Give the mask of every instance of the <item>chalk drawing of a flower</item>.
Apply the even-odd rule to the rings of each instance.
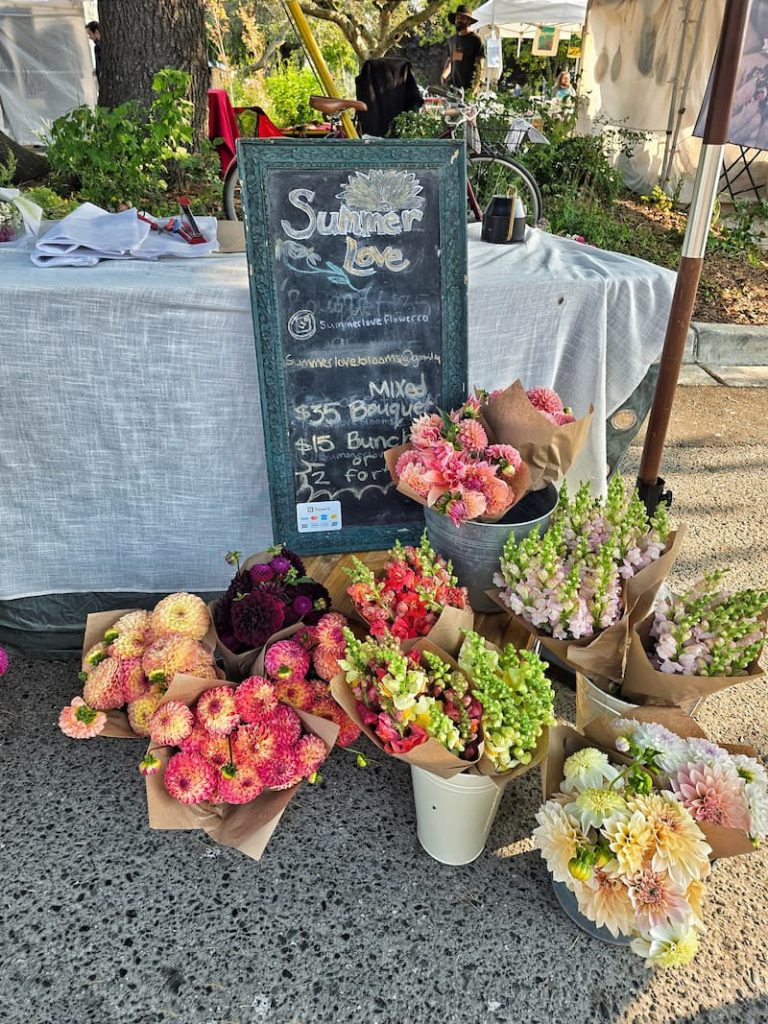
[[[373,212],[395,212],[406,209],[418,209],[424,206],[424,198],[419,195],[424,190],[415,174],[410,171],[387,169],[373,169],[367,172],[358,171],[348,176],[348,181],[341,186],[341,192],[335,196],[351,209]]]

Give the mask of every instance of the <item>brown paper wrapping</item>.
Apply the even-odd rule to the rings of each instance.
[[[448,778],[465,771],[477,763],[463,760],[451,753],[435,739],[430,737],[422,744],[403,754],[390,754],[384,750],[383,743],[370,727],[363,723],[357,708],[357,702],[353,691],[341,672],[331,682],[331,694],[337,702],[377,749],[386,755],[427,770],[443,778]],[[401,646],[406,653],[412,650],[422,651],[427,650],[441,657],[455,669],[459,670],[456,660],[424,637],[404,642]],[[482,743],[478,759],[482,758]]]
[[[413,449],[413,444],[404,444],[384,451],[385,462],[398,491],[407,497],[423,506],[428,508],[428,501],[407,485],[400,482],[395,470],[396,464],[401,455]],[[478,517],[478,522],[493,523],[500,521],[522,498],[531,488],[530,472],[528,466],[524,463],[509,485],[514,495],[514,502],[497,516],[486,516]]]
[[[621,693],[623,699],[639,704],[671,705],[686,706],[691,705],[719,691],[729,687],[761,678],[765,673],[760,669],[757,658],[753,661],[745,675],[723,676],[704,676],[664,673],[654,668],[648,655],[653,643],[650,633],[654,616],[650,616],[632,630]]]
[[[483,405],[482,418],[494,443],[509,444],[516,448],[530,471],[530,490],[539,490],[563,477],[585,444],[594,413],[594,407],[590,404],[588,415],[563,426],[556,426],[532,405],[521,382],[517,380],[502,393]]]
[[[136,609],[130,609],[88,614],[86,621],[81,662],[81,669],[86,670],[85,656],[92,646],[103,639],[104,632],[117,622],[123,615],[128,614]],[[129,723],[127,712],[121,709],[106,712],[107,720],[105,727],[99,735],[110,738],[133,739],[145,739],[134,732]],[[201,642],[212,652],[216,645],[216,635],[212,620],[208,631]]]
[[[201,829],[219,844],[235,848],[255,860],[259,860],[285,809],[301,785],[299,783],[287,790],[263,792],[257,799],[242,805],[212,804],[207,802],[193,805],[182,805],[168,793],[163,782],[164,771],[174,751],[171,747],[154,748],[150,745],[151,752],[161,760],[162,768],[157,774],[145,777],[150,828],[159,830],[182,829]],[[206,690],[220,684],[216,681],[197,679],[193,676],[177,675],[161,701],[174,700],[190,705]],[[296,711],[306,729],[323,740],[330,752],[338,735],[338,727],[331,722],[301,711]]]
[[[226,670],[226,678],[237,683],[254,674],[254,664],[263,647],[250,649],[239,654],[232,651],[225,645],[216,632],[214,618],[214,610],[219,601],[212,601],[208,605],[214,627],[215,644]],[[242,564],[241,569],[246,570],[256,564],[263,564],[269,562],[274,555],[265,551],[248,557]],[[266,642],[271,642],[272,638]]]

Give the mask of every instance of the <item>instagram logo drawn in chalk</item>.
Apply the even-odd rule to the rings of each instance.
[[[309,310],[299,310],[291,316],[288,322],[288,331],[293,338],[300,341],[307,340],[314,336],[316,332],[316,321],[314,313]]]

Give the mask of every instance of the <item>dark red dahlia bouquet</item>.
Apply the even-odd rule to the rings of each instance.
[[[435,552],[424,532],[419,547],[403,547],[398,541],[388,553],[388,559],[380,579],[357,557],[353,557],[353,566],[344,570],[353,582],[347,589],[359,615],[369,624],[371,634],[376,637],[383,637],[389,634],[403,640],[427,635],[434,626],[445,606],[462,610],[470,608],[467,590],[459,586],[451,565]]]
[[[331,599],[327,589],[307,576],[304,564],[298,555],[283,546],[276,546],[259,555],[253,556],[240,565],[240,552],[228,552],[227,561],[236,566],[237,571],[225,594],[211,608],[219,643],[229,654],[238,655],[260,649],[273,634],[300,622],[313,624],[330,608]]]

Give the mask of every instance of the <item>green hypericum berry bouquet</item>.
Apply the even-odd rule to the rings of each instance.
[[[495,772],[505,772],[519,765],[529,764],[544,728],[554,724],[553,704],[554,696],[551,685],[544,672],[544,664],[536,654],[527,650],[517,650],[511,643],[500,652],[486,646],[485,638],[469,630],[459,653],[459,665],[470,678],[472,693],[483,707],[481,721],[486,755],[491,759]]]

